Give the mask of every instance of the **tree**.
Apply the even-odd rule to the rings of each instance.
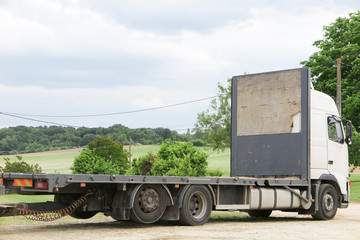
[[[206,140],[212,146],[214,150],[223,150],[227,147],[230,147],[231,139],[231,79],[227,79],[227,86],[223,86],[218,82],[218,97],[212,100],[210,106],[210,110],[205,111],[198,114],[197,121],[195,125],[195,131],[203,133]]]
[[[338,57],[342,59],[341,74],[342,72],[342,99],[344,106],[342,109],[342,113],[343,117],[351,120],[354,126],[358,129],[360,125],[360,83],[359,79],[360,65],[360,11],[354,13],[350,13],[348,18],[338,18],[328,26],[324,26],[324,39],[315,41],[313,45],[320,49],[309,57],[309,60],[300,63],[307,67],[311,67],[312,79],[315,89],[319,90],[331,96],[335,99],[336,95],[337,75],[337,71],[336,66]]]
[[[73,173],[86,174],[125,174],[129,167],[129,163],[128,159],[130,155],[127,151],[123,149],[123,145],[108,138],[102,137],[104,138],[98,138],[93,141],[89,143],[88,148],[84,149],[81,153],[75,160],[72,168]]]
[[[360,166],[360,133],[359,133],[355,131],[353,133],[353,146],[352,144],[349,148],[349,161],[350,163],[353,167]]]
[[[316,41],[312,44],[320,50],[311,55],[307,61],[300,62],[307,67],[311,67],[312,76],[312,80],[315,88],[331,96],[335,99],[336,95],[337,81],[337,71],[336,66],[338,57],[342,59],[341,73],[342,75],[342,117],[351,120],[356,130],[360,128],[360,83],[359,79],[360,65],[360,11],[354,13],[350,13],[348,18],[338,18],[328,26],[324,26],[324,39]],[[349,147],[349,161],[352,166],[360,166],[359,145],[356,139],[360,140],[358,132],[354,131],[354,144]]]

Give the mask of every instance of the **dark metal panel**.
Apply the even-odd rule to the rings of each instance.
[[[309,178],[310,150],[310,117],[309,113],[310,109],[310,103],[309,68],[291,69],[294,70],[300,70],[301,74],[301,129],[300,133],[267,134],[261,135],[237,136],[237,113],[238,105],[237,97],[238,93],[237,78],[241,76],[232,77],[232,125],[231,160],[231,176],[258,177],[279,177],[298,176],[301,181],[310,182]],[[253,74],[253,76],[264,74],[263,72],[258,74]]]
[[[301,176],[301,149],[300,134],[272,134],[270,135],[264,135],[242,136],[238,137],[237,146],[238,151],[237,162],[232,163],[237,165],[237,176],[257,176],[255,177],[263,176]]]

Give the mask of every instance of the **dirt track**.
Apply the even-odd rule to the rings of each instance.
[[[295,213],[284,213],[277,211],[273,213],[269,219],[265,220],[256,220],[248,218],[241,218],[234,220],[225,219],[213,220],[202,226],[195,227],[179,226],[174,223],[162,223],[151,225],[142,225],[130,222],[118,222],[114,221],[110,218],[96,218],[93,220],[70,220],[48,223],[39,223],[27,225],[0,225],[0,239],[8,240],[17,239],[33,239],[40,240],[45,239],[49,240],[62,239],[94,239],[98,240],[109,239],[216,239],[315,239],[319,240],[324,239],[360,239],[360,204],[351,204],[348,209],[339,209],[335,219],[328,221],[315,221],[309,216],[299,216]]]

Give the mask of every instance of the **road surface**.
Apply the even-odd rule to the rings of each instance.
[[[20,240],[31,239],[40,240],[75,239],[80,240],[91,239],[95,240],[116,239],[152,239],[156,240],[169,239],[253,239],[314,239],[319,240],[344,239],[349,240],[356,239],[360,239],[360,204],[356,203],[352,203],[348,209],[339,209],[335,219],[328,221],[318,221],[314,220],[309,216],[297,215],[297,213],[284,213],[276,210],[268,219],[254,219],[246,217],[239,213],[240,218],[236,219],[226,217],[212,219],[206,224],[202,226],[191,227],[187,226],[180,226],[175,223],[170,223],[164,222],[151,225],[143,225],[131,222],[116,222],[110,218],[106,218],[100,215],[88,220],[79,220],[68,217],[64,219],[49,223],[24,221],[23,220],[5,224],[0,222],[0,239],[13,240]]]

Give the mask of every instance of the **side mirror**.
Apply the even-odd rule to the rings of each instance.
[[[352,137],[352,122],[350,120],[346,120],[346,138],[345,140],[346,142],[349,146],[352,145],[353,140]]]

